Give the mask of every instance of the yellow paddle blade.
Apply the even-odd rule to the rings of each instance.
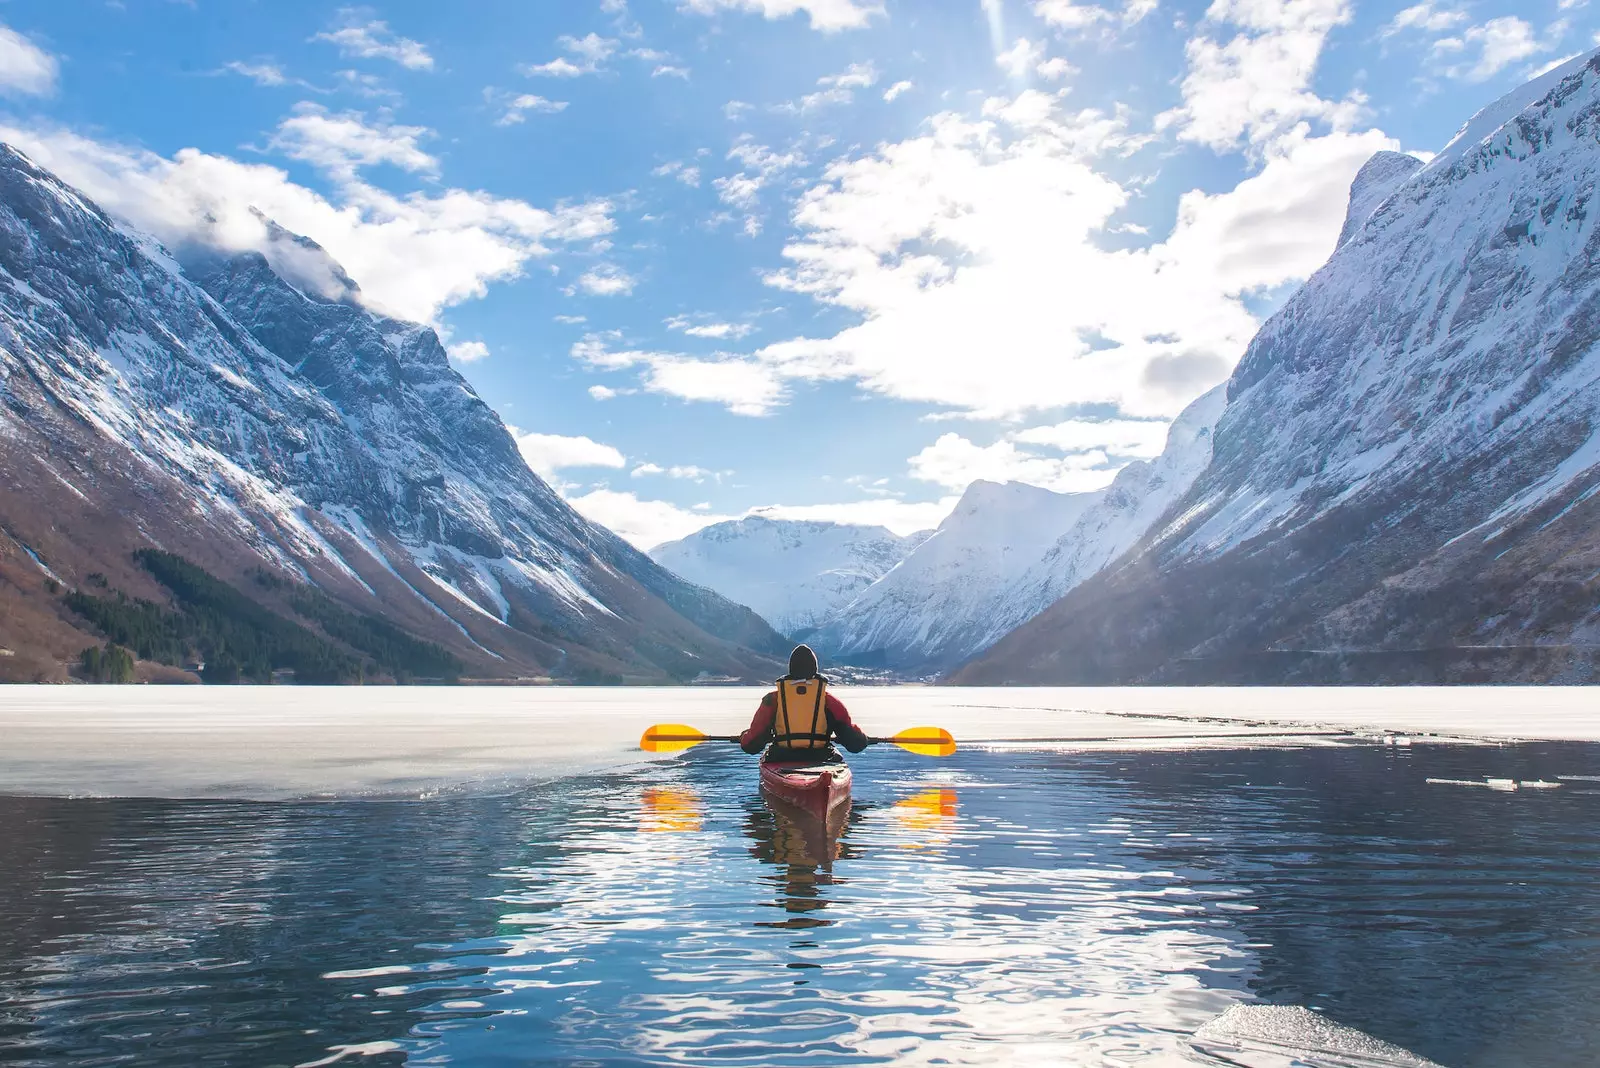
[[[916,727],[901,732],[885,740],[905,750],[920,755],[934,757],[944,757],[955,753],[957,748],[955,740],[949,731],[935,727]]]
[[[657,724],[647,729],[641,737],[640,748],[648,752],[675,752],[687,749],[708,739],[707,735],[691,726],[680,724]]]

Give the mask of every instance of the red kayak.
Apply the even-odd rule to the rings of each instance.
[[[852,774],[848,766],[842,762],[821,764],[801,762],[763,762],[760,767],[760,785],[765,793],[823,819],[839,806],[850,800]]]

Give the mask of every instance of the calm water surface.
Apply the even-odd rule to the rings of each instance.
[[[1079,754],[967,752],[939,764],[888,751],[857,757],[857,804],[832,832],[771,809],[758,797],[748,759],[703,747],[673,765],[531,786],[515,794],[402,802],[244,803],[0,798],[0,1063],[20,1065],[767,1065],[1037,1063],[1211,1065],[1186,1036],[1239,1001],[1300,1005],[1449,1066],[1585,1066],[1600,1063],[1600,780],[1511,793],[1425,783],[1427,778],[1600,776],[1600,746],[1542,745],[1489,748],[1351,748]]]

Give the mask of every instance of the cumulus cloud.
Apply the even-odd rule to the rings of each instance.
[[[1011,440],[1002,440],[987,446],[980,446],[954,432],[943,435],[909,460],[911,476],[958,492],[979,479],[998,482],[1019,481],[1061,492],[1072,492],[1099,489],[1109,483],[1118,468],[1102,451],[1078,452],[1059,457],[1047,457],[1021,449]]]
[[[992,418],[1086,403],[1110,405],[1133,417],[1170,416],[1227,372],[1258,327],[1244,297],[1308,275],[1332,252],[1352,176],[1374,151],[1397,146],[1380,132],[1312,137],[1302,128],[1272,144],[1260,172],[1225,193],[1190,192],[1180,200],[1177,224],[1165,240],[1141,249],[1106,251],[1096,241],[1132,194],[1094,166],[1099,155],[1126,149],[1121,117],[1061,110],[1059,98],[1033,91],[985,109],[997,118],[977,121],[951,114],[936,116],[923,135],[834,163],[800,199],[793,216],[797,236],[783,249],[787,266],[768,275],[769,284],[857,314],[859,321],[829,336],[792,338],[766,346],[754,355],[781,379],[848,380],[871,392]]]
[[[780,152],[757,142],[749,135],[743,135],[729,151],[726,158],[739,161],[743,166],[734,174],[714,179],[712,183],[722,203],[745,213],[744,230],[751,235],[761,232],[762,222],[757,210],[760,191],[786,171],[806,165],[807,159],[796,149]]]
[[[555,101],[533,94],[520,94],[505,100],[505,111],[496,122],[499,127],[524,123],[528,112],[540,114],[555,114],[564,110],[570,105],[565,101]]]
[[[631,294],[637,282],[635,278],[618,266],[611,264],[600,264],[582,274],[577,281],[577,288],[591,295],[600,296],[626,295]]]
[[[697,322],[686,316],[673,316],[664,321],[669,329],[681,332],[689,336],[718,340],[743,338],[755,330],[754,324],[717,321]]]
[[[650,476],[663,476],[674,479],[690,480],[700,482],[709,477],[717,477],[721,474],[695,465],[674,465],[666,467],[647,462],[636,466],[630,473],[630,477],[635,478]]]
[[[862,3],[857,0],[685,0],[684,10],[703,15],[709,15],[721,10],[736,10],[759,14],[769,20],[781,19],[802,13],[808,16],[811,28],[826,33],[867,27],[872,17],[884,15],[882,4]]]
[[[1444,37],[1432,43],[1431,55],[1441,73],[1448,77],[1474,82],[1485,81],[1512,65],[1554,47],[1539,39],[1530,23],[1513,15],[1489,20],[1481,25],[1470,27],[1458,36]]]
[[[512,426],[512,432],[522,456],[532,471],[548,480],[555,478],[560,471],[576,468],[603,468],[620,469],[626,467],[626,457],[612,446],[597,442],[586,436],[569,436],[535,433],[523,433]]]
[[[670,177],[687,186],[698,187],[701,182],[701,171],[698,166],[675,160],[659,165],[650,172],[656,177]]]
[[[870,61],[865,63],[853,63],[842,73],[822,77],[817,80],[818,90],[803,96],[798,100],[779,105],[778,110],[794,113],[808,113],[827,106],[853,103],[855,90],[870,87],[876,83],[879,75],[874,65]]]
[[[56,58],[19,33],[0,22],[0,95],[46,96],[55,91],[60,66]]]
[[[1458,8],[1434,3],[1434,0],[1425,1],[1404,9],[1394,16],[1381,32],[1382,36],[1389,37],[1410,30],[1429,32],[1442,32],[1468,21],[1468,15]]]
[[[344,9],[340,14],[344,24],[338,29],[314,35],[311,40],[335,44],[343,56],[387,59],[411,70],[432,70],[435,61],[423,45],[417,41],[392,33],[386,22],[379,20],[361,21],[362,11],[355,9]]]
[[[611,399],[619,395],[619,391],[615,389],[602,385],[594,385],[589,387],[588,392],[591,397],[598,401],[602,401]]]
[[[486,343],[478,340],[471,340],[450,344],[446,347],[449,357],[459,363],[471,363],[484,359],[490,355],[490,351]]]
[[[1012,48],[995,55],[996,64],[1013,80],[1025,80],[1043,62],[1045,49],[1043,44],[1032,42],[1025,38],[1018,38]]]
[[[571,357],[590,366],[607,370],[638,369],[640,386],[647,391],[676,397],[683,400],[721,404],[736,415],[763,416],[783,400],[784,390],[778,375],[771,367],[749,358],[720,355],[710,358],[699,358],[677,353],[612,348],[609,343],[618,339],[614,334],[589,334],[571,347]]]
[[[617,50],[618,40],[610,38],[603,38],[592,32],[581,38],[563,36],[558,39],[558,43],[567,54],[542,64],[524,66],[520,69],[527,76],[569,78],[605,72],[604,62]]]
[[[891,102],[900,96],[914,88],[913,82],[908,80],[902,80],[896,82],[884,91],[883,98],[886,102]]]
[[[1187,71],[1182,84],[1182,104],[1158,117],[1158,128],[1176,127],[1179,138],[1226,152],[1245,144],[1259,150],[1307,119],[1320,119],[1346,129],[1360,113],[1360,96],[1339,103],[1321,98],[1310,86],[1328,33],[1351,20],[1350,0],[1215,0],[1207,12],[1207,29],[1186,44]],[[1229,26],[1238,31],[1221,43],[1212,34]]]
[[[195,240],[231,249],[268,248],[263,215],[320,243],[361,285],[365,301],[382,311],[418,321],[434,321],[443,307],[483,295],[490,282],[517,276],[529,260],[549,256],[561,243],[590,242],[614,230],[610,203],[601,200],[543,210],[524,201],[471,190],[453,189],[399,196],[371,185],[342,165],[351,158],[322,145],[335,169],[332,192],[325,195],[295,183],[279,168],[184,148],[170,159],[148,151],[99,142],[61,130],[0,126],[0,137],[79,188],[107,210],[177,248]],[[408,147],[360,135],[349,138],[345,148],[422,163]],[[309,152],[315,140],[303,126],[294,142]]]
[[[359,112],[331,113],[320,105],[303,102],[295,107],[294,114],[282,121],[268,146],[291,158],[307,162],[341,179],[351,180],[358,168],[387,163],[411,172],[435,172],[438,162],[419,147],[419,140],[432,134],[427,128],[386,124],[369,125]]]
[[[1157,0],[1128,0],[1116,11],[1103,6],[1077,3],[1072,0],[1034,0],[1032,7],[1034,14],[1060,32],[1080,34],[1115,27],[1134,26],[1158,8]]]

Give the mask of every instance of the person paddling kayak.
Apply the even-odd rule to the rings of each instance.
[[[748,728],[738,739],[741,749],[753,755],[764,750],[763,763],[803,762],[812,764],[843,762],[832,742],[836,740],[852,753],[862,752],[870,742],[868,736],[854,724],[844,704],[827,691],[828,680],[819,674],[818,660],[812,649],[801,643],[791,654],[788,674],[777,682],[777,688],[765,695]]]

